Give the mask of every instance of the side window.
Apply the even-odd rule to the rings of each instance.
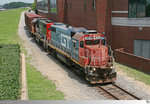
[[[70,1],[70,9],[72,9],[72,3]]]
[[[96,5],[95,0],[92,2],[93,11],[94,10],[96,9]]]
[[[84,41],[80,41],[80,47],[83,48],[84,48]]]
[[[51,31],[54,32],[56,32],[56,28],[52,27],[51,26]]]
[[[84,1],[84,11],[86,11],[86,1]]]
[[[39,32],[42,33],[42,29],[43,25],[40,21],[39,23],[39,27],[37,28],[39,28]]]
[[[47,34],[46,31],[47,33],[46,28],[46,24],[43,24],[43,30],[42,30],[45,36]]]
[[[58,14],[57,13],[57,0],[50,0],[50,12]]]
[[[101,45],[104,45],[105,47],[106,43],[106,41],[103,37],[103,39],[101,39]]]
[[[37,9],[43,11],[48,12],[48,7],[47,4],[48,6],[48,1],[46,0],[37,0]]]
[[[75,32],[71,32],[71,36],[72,38],[75,34]]]

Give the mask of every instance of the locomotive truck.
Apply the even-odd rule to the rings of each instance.
[[[25,20],[27,28],[32,27],[32,31],[30,28],[29,31],[31,33],[39,43],[43,43],[41,44],[44,48],[44,49],[49,51],[55,56],[68,65],[72,67],[76,70],[82,70],[85,74],[86,80],[87,80],[93,84],[100,83],[112,83],[116,81],[116,74],[115,70],[113,66],[113,53],[110,46],[106,44],[106,40],[102,33],[98,33],[94,30],[89,30],[85,28],[81,27],[75,27],[67,25],[63,23],[59,23],[51,21],[45,18],[38,18],[41,17],[37,15],[33,13],[32,16],[28,15],[28,12],[25,13],[25,18],[32,18],[34,14],[35,18],[31,21],[26,21],[28,19],[25,19]]]

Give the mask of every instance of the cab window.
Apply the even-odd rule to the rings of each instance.
[[[93,43],[93,45],[99,44],[100,42],[100,40],[94,40]]]
[[[92,45],[92,40],[86,40],[85,44],[88,45]]]
[[[80,48],[84,48],[84,41],[80,41]]]
[[[51,31],[56,32],[56,28],[52,27],[51,26]]]

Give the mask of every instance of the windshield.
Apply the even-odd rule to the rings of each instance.
[[[99,44],[100,42],[100,40],[94,40],[93,43],[93,45]]]
[[[95,41],[90,40],[86,40],[85,43],[87,45],[96,45],[100,43],[100,40],[93,40]]]
[[[85,44],[86,42],[86,45],[92,45],[92,40],[86,40]]]

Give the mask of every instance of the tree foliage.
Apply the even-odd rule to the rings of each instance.
[[[34,3],[33,3],[31,8],[34,12],[36,8],[36,5],[35,0],[34,1]]]
[[[7,9],[10,9],[24,7],[31,7],[32,4],[31,3],[17,2],[13,2],[5,4],[2,6]]]

